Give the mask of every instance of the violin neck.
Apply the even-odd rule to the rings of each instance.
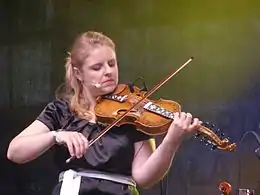
[[[147,110],[156,114],[160,114],[159,115],[169,119],[172,119],[173,121],[174,117],[174,113],[171,111],[155,104],[153,102],[149,102],[145,104],[144,107]]]

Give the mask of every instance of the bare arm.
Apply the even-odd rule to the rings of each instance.
[[[135,144],[135,149],[142,147],[142,148],[138,153],[133,162],[132,173],[133,177],[138,184],[140,186],[146,188],[150,187],[162,179],[167,172],[172,163],[172,161],[180,143],[177,139],[175,143],[166,142],[168,141],[164,140],[163,141],[155,151],[153,151],[152,147],[149,141],[139,142]]]
[[[37,120],[34,121],[34,122],[25,129],[13,139],[10,143],[8,148],[7,155],[8,159],[14,162],[19,163],[25,163],[30,161],[36,158],[42,154],[50,148],[54,143],[53,134],[52,134],[47,126],[41,122]]]
[[[7,153],[7,157],[12,161],[18,163],[25,163],[35,159],[41,155],[51,147],[54,145],[55,141],[54,135],[46,125],[36,119],[35,121],[18,135],[10,142],[9,147]],[[75,156],[77,158],[81,158],[85,153],[88,146],[88,141],[85,136],[81,133],[74,131],[75,132],[64,131],[60,131],[56,133],[56,141],[61,144],[67,147],[71,156]]]
[[[180,117],[178,113],[176,113],[174,122],[171,125],[165,137],[162,142],[157,149],[154,150],[149,141],[139,142],[135,143],[135,148],[136,154],[132,166],[132,175],[134,179],[140,187],[146,188],[150,187],[162,179],[167,172],[171,165],[176,152],[180,145],[185,134],[189,133],[197,129],[200,122],[198,119],[194,119],[193,123],[191,124],[192,118],[191,114],[187,114],[182,113]]]

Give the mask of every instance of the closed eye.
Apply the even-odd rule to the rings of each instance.
[[[108,65],[111,67],[114,67],[116,64],[116,60],[114,59],[112,59],[108,61]]]
[[[102,63],[99,63],[92,65],[91,68],[92,69],[96,71],[100,70],[102,66]]]

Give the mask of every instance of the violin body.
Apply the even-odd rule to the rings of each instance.
[[[131,124],[135,125],[137,129],[147,134],[152,135],[157,135],[165,133],[168,129],[173,119],[173,112],[180,112],[181,106],[177,102],[169,100],[162,99],[156,100],[150,100],[146,99],[139,105],[134,107],[117,125],[118,126],[125,124]],[[99,121],[110,124],[121,115],[127,111],[143,97],[145,93],[135,86],[133,87],[134,91],[131,92],[127,85],[120,84],[114,93],[110,95],[105,96],[97,101],[98,102],[95,108],[95,112],[97,117]]]
[[[102,123],[110,125],[116,120],[120,119],[116,126],[119,126],[125,124],[131,124],[135,125],[138,130],[150,135],[157,135],[165,133],[168,129],[171,123],[174,119],[174,112],[180,112],[181,108],[180,104],[174,101],[162,99],[156,100],[152,100],[145,97],[146,93],[135,86],[130,86],[123,84],[119,84],[113,93],[104,96],[97,99],[97,103],[95,107],[95,113],[98,121]],[[222,134],[218,135],[211,129],[205,124],[202,124],[198,130],[198,134],[201,138],[201,141],[205,142],[207,146],[208,145],[212,146],[212,149],[219,148],[219,149],[232,151],[236,147],[235,143],[229,145],[229,140],[226,138],[221,139],[221,135]],[[123,118],[119,117],[123,116]]]

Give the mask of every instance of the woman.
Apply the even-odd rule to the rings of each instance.
[[[117,86],[118,82],[118,69],[114,43],[110,38],[100,33],[91,31],[82,34],[76,39],[66,63],[66,92],[63,96],[49,103],[35,121],[25,129],[11,141],[8,149],[7,156],[11,161],[18,163],[25,163],[38,157],[50,148],[55,146],[57,150],[55,158],[61,172],[59,182],[53,190],[53,195],[64,194],[69,194],[92,195],[96,194],[103,195],[110,195],[137,194],[136,185],[147,188],[158,182],[167,173],[175,154],[185,135],[196,130],[201,123],[198,118],[193,119],[191,113],[175,113],[175,118],[168,130],[162,142],[157,148],[153,148],[150,141],[152,137],[136,130],[133,125],[123,125],[119,127],[114,127],[110,130],[99,140],[90,147],[88,147],[88,141],[95,137],[104,127],[96,120],[94,109],[97,97],[113,92]],[[74,160],[69,163],[65,163],[65,160],[72,156]]]

